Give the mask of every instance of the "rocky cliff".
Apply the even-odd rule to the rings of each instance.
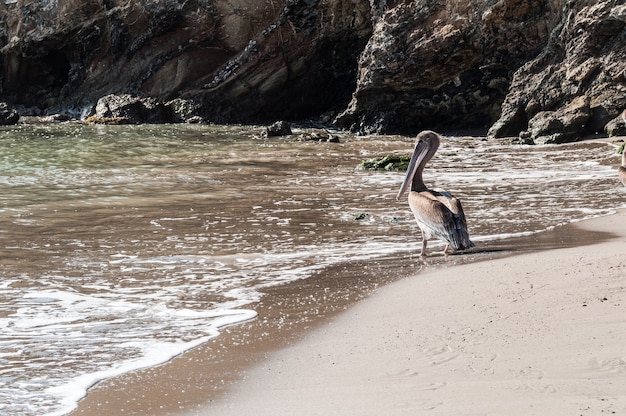
[[[570,1],[564,5],[558,24],[552,30],[547,43],[536,57],[522,65],[515,73],[502,107],[502,113],[490,130],[490,135],[499,136],[520,134],[521,138],[543,143],[570,141],[586,133],[600,132],[613,120],[619,120],[618,114],[626,107],[626,4],[622,1]],[[622,124],[622,134],[626,132]]]
[[[559,142],[600,131],[626,107],[626,7],[621,0],[150,0],[121,1],[117,0],[3,0],[0,4],[1,99],[40,112],[82,111],[93,106],[99,98],[111,93],[146,96],[173,103],[180,120],[199,115],[208,121],[250,123],[323,117],[340,127],[362,132],[413,132],[426,128],[450,131],[471,128],[489,129],[492,136],[516,136],[537,142]]]
[[[546,44],[552,30],[560,21],[564,0],[512,0],[490,1],[473,0],[457,1],[422,0],[418,1],[400,1],[394,6],[388,6],[375,24],[373,34],[360,59],[360,71],[356,90],[349,106],[339,119],[341,125],[361,131],[388,131],[400,128],[411,131],[427,128],[448,129],[452,126],[467,127],[487,127],[499,117],[501,104],[508,93],[514,71],[539,53]]]
[[[422,0],[401,2],[387,8],[374,25],[373,34],[359,60],[360,70],[356,90],[348,107],[337,120],[341,126],[364,132],[411,131],[427,128],[445,130],[462,127],[490,127],[491,136],[519,136],[528,142],[562,142],[600,131],[626,107],[626,8],[622,1],[546,0],[452,1]]]
[[[78,111],[110,93],[125,93],[167,100],[182,98],[192,100],[192,109],[215,122],[259,122],[277,118],[298,119],[345,107],[355,86],[357,59],[371,32],[370,6],[367,0],[216,0],[138,0],[132,1],[110,0],[5,0],[0,3],[0,41],[3,67],[2,96],[10,102],[51,112],[70,108]]]

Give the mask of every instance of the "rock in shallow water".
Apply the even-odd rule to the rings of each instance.
[[[278,121],[265,128],[263,132],[263,137],[273,137],[291,135],[292,131],[290,126],[288,122],[284,121]]]
[[[11,107],[6,103],[0,103],[0,125],[12,125],[16,124],[19,120],[19,115],[15,109]]]

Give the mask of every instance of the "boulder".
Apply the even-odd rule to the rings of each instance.
[[[290,126],[288,122],[284,121],[277,121],[264,129],[263,133],[263,137],[271,137],[291,135],[292,131]]]
[[[608,136],[626,136],[626,109],[620,116],[616,117],[609,122],[605,127],[605,131]]]
[[[115,119],[124,120],[125,123],[131,124],[154,123],[167,123],[172,122],[172,114],[171,109],[161,102],[153,98],[145,98],[137,97],[127,94],[110,94],[99,99],[95,107],[93,116],[100,119]]]
[[[519,137],[530,138],[535,144],[557,144],[577,140],[584,136],[586,131],[585,127],[591,116],[589,100],[585,97],[577,97],[568,105],[555,111],[541,111],[529,120],[527,133],[521,132]]]
[[[308,141],[321,142],[335,143],[339,143],[340,141],[339,137],[327,131],[319,132],[313,131],[311,132],[303,133],[298,136],[297,140],[304,142]]]
[[[198,114],[200,106],[193,100],[177,98],[166,103],[165,105],[169,107],[172,115],[172,121],[176,123],[183,122],[194,124],[198,123],[202,123],[205,121]]]
[[[338,143],[340,143],[339,136],[331,133],[327,130],[323,131],[324,132],[313,131],[305,133],[300,134],[297,139],[298,141],[303,142]]]
[[[0,125],[13,125],[18,123],[20,117],[16,110],[10,106],[6,103],[0,102]]]

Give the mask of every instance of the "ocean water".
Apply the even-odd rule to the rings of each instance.
[[[23,124],[0,129],[0,415],[62,415],[71,411],[89,387],[102,380],[131,370],[157,365],[219,334],[221,328],[257,317],[252,307],[267,287],[303,280],[326,267],[417,253],[422,238],[405,201],[394,199],[405,172],[367,172],[354,169],[362,160],[391,153],[411,154],[413,138],[394,136],[357,137],[339,132],[340,144],[294,140],[302,131],[291,137],[262,139],[259,127],[182,125],[136,126],[100,126],[66,123],[58,124]],[[625,192],[615,173],[619,162],[615,144],[599,141],[556,146],[515,146],[473,137],[446,137],[423,175],[428,186],[444,188],[462,200],[473,240],[481,247],[501,238],[539,233],[562,224],[611,213],[624,206]],[[443,246],[433,241],[428,247]]]

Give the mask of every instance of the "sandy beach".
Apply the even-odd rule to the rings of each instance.
[[[410,415],[427,414],[450,415],[579,415],[624,414],[626,410],[626,263],[626,212],[580,223],[575,227],[616,234],[612,239],[594,245],[544,251],[426,272],[391,284],[307,336],[301,342],[270,355],[263,363],[245,373],[245,379],[221,399],[191,414],[204,415]]]
[[[342,312],[331,313],[317,325],[301,325],[282,332],[284,336],[259,342],[251,328],[233,327],[218,340],[182,356],[163,366],[138,372],[97,385],[73,414],[262,415],[546,415],[578,415],[625,414],[626,408],[626,285],[626,211],[564,227],[556,238],[594,241],[588,245],[533,251],[467,263],[457,261],[432,267],[381,288]],[[227,350],[226,359],[215,360],[215,353]],[[421,260],[413,257],[417,269]]]

